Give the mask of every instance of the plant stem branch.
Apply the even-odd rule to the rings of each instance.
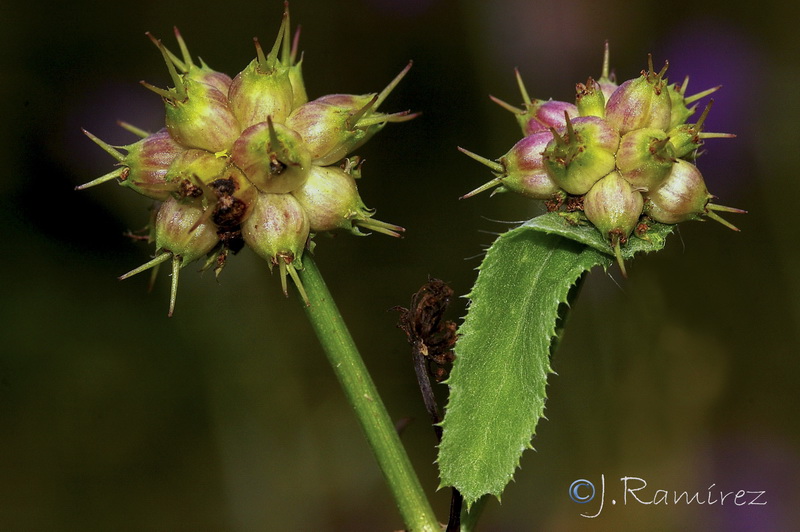
[[[489,495],[485,495],[472,504],[471,508],[467,512],[466,508],[462,509],[462,513],[460,523],[460,532],[475,532],[478,520],[491,496]]]
[[[426,409],[431,419],[433,429],[438,443],[441,443],[442,433],[441,421],[438,408],[430,379],[427,361],[421,350],[424,345],[421,341],[412,348],[412,356],[416,375]],[[461,495],[454,486],[451,490],[451,501],[449,518],[445,532],[459,532],[461,527],[460,522],[463,500]]]
[[[415,532],[439,532],[441,528],[424,493],[394,426],[349,332],[312,257],[307,253],[303,258],[303,268],[300,272],[300,277],[311,302],[305,309],[311,323],[348,400],[354,409],[380,467],[384,475],[408,530]]]
[[[426,359],[420,350],[421,346],[417,345],[412,348],[412,355],[414,368],[424,405],[429,416],[437,440],[437,444],[441,442],[442,433],[442,429],[439,424],[441,421],[438,408],[433,390],[428,373],[428,368]]]

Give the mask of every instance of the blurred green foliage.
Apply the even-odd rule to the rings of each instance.
[[[360,152],[368,159],[360,191],[379,218],[407,227],[406,239],[338,237],[318,239],[317,259],[394,417],[415,419],[402,435],[424,485],[433,494],[437,484],[434,439],[416,390],[407,346],[390,307],[406,302],[429,275],[443,278],[461,295],[469,291],[482,248],[508,226],[492,220],[526,220],[540,209],[523,199],[507,196],[456,199],[489,178],[484,168],[455,151],[457,144],[495,158],[519,139],[514,119],[487,99],[489,93],[516,103],[513,67],[519,67],[533,96],[571,99],[574,83],[599,75],[603,39],[611,40],[612,64],[623,79],[639,73],[648,52],[670,61],[675,76],[692,75],[694,91],[722,82],[708,128],[738,133],[737,140],[710,141],[700,166],[719,202],[748,209],[737,235],[711,223],[684,223],[663,252],[630,263],[628,281],[595,270],[589,277],[554,360],[546,413],[515,482],[485,514],[484,530],[786,530],[797,528],[800,467],[800,366],[797,362],[800,282],[794,270],[800,259],[790,199],[798,197],[796,132],[800,111],[791,93],[799,82],[793,7],[766,0],[755,15],[737,4],[700,1],[681,7],[655,2],[562,2],[420,0],[294,1],[293,21],[302,24],[301,46],[309,95],[370,92],[381,88],[412,58],[412,71],[384,107],[424,112],[416,121],[389,126]],[[71,3],[26,2],[2,7],[0,67],[0,161],[0,218],[4,232],[0,327],[0,527],[6,530],[394,530],[402,525],[362,436],[295,299],[284,300],[265,263],[246,250],[232,260],[219,281],[184,270],[175,318],[167,319],[168,280],[163,273],[149,296],[144,277],[120,283],[114,277],[147,260],[152,250],[121,235],[147,223],[149,202],[111,184],[77,194],[72,188],[108,171],[113,161],[80,133],[80,126],[119,145],[133,140],[115,120],[157,130],[163,119],[160,101],[136,83],[141,79],[163,86],[169,82],[161,58],[143,33],[148,30],[170,42],[172,26],[178,24],[193,53],[215,68],[235,75],[253,56],[252,36],[269,43],[280,23],[281,2],[141,2],[130,4],[82,0]],[[566,491],[577,477],[597,482],[602,473],[609,484],[626,475],[645,478],[656,490],[767,490],[767,507],[608,505],[599,519],[584,519]],[[440,517],[446,518],[447,491],[432,495]],[[456,300],[451,317],[463,316],[464,300]]]

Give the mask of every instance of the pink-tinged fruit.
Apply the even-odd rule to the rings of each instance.
[[[564,223],[593,225],[608,243],[625,275],[622,249],[632,237],[650,241],[656,224],[673,224],[688,220],[710,218],[738,231],[734,226],[719,216],[718,211],[743,214],[743,210],[714,204],[697,167],[692,164],[702,153],[698,148],[709,138],[732,138],[734,134],[702,132],[713,99],[694,124],[685,122],[696,112],[696,102],[720,88],[716,87],[686,97],[688,78],[680,85],[668,83],[665,77],[668,63],[657,73],[649,55],[647,69],[638,77],[618,84],[610,68],[609,47],[606,41],[601,76],[576,85],[576,105],[550,100],[531,99],[518,72],[516,77],[525,108],[518,108],[496,98],[491,99],[515,115],[525,136],[497,161],[492,161],[461,148],[459,150],[488,167],[494,178],[461,197],[466,199],[491,188],[492,193],[510,191],[544,201],[549,212],[557,211]]]
[[[344,169],[337,166],[320,167],[314,166],[306,182],[292,193],[292,194],[308,214],[310,229],[313,233],[340,230],[349,231],[357,235],[364,235],[360,228],[397,237],[406,230],[399,226],[372,219],[375,211],[366,207],[359,195],[355,178]]]
[[[550,177],[544,168],[542,153],[554,136],[549,132],[539,132],[525,137],[521,140],[496,162],[489,160],[462,148],[459,150],[492,170],[496,177],[480,187],[464,195],[460,199],[466,199],[486,190],[493,188],[492,194],[510,191],[518,193],[534,199],[547,200],[562,190]]]
[[[671,100],[664,76],[668,66],[668,62],[658,74],[653,69],[652,56],[648,56],[648,70],[642,72],[639,77],[622,83],[609,98],[606,107],[606,119],[623,134],[635,129],[644,128],[656,128],[665,130],[669,129],[671,118]]]
[[[270,269],[277,265],[280,273],[283,292],[288,296],[287,274],[292,278],[305,302],[310,303],[297,274],[297,270],[302,269],[302,257],[310,231],[308,216],[299,202],[290,194],[259,193],[252,213],[242,226],[242,235],[246,243],[260,256],[268,262]]]
[[[151,268],[155,268],[168,260],[172,260],[172,274],[170,303],[168,315],[172,316],[175,306],[180,269],[210,252],[216,245],[219,240],[214,227],[206,223],[198,223],[203,217],[203,209],[192,202],[171,198],[161,205],[156,216],[155,227],[156,251],[157,255],[154,259],[123,275],[118,279],[123,280]]]
[[[124,154],[85,130],[82,131],[92,140],[118,161],[119,168],[92,181],[76,187],[77,190],[82,190],[117,178],[119,185],[125,186],[149,198],[162,201],[169,197],[174,188],[167,184],[167,172],[174,159],[182,154],[186,150],[182,146],[175,142],[165,128],[156,133],[148,136],[132,144],[119,148],[128,152]]]
[[[304,183],[312,166],[311,155],[306,144],[298,133],[286,126],[268,119],[245,130],[234,145],[231,154],[231,159],[257,188],[263,192],[276,193],[287,193],[293,191]]]
[[[617,169],[625,180],[635,187],[650,190],[659,186],[669,173],[675,160],[674,152],[667,134],[662,130],[654,128],[644,128],[631,131],[622,136],[616,158]]]
[[[630,185],[618,172],[613,171],[596,183],[586,195],[583,202],[585,215],[608,241],[614,250],[623,275],[627,275],[621,256],[621,246],[625,244],[636,226],[643,208],[643,198],[641,192]]]
[[[337,163],[363,144],[390,122],[402,122],[410,120],[418,116],[407,111],[389,114],[377,112],[378,108],[411,68],[410,62],[392,81],[384,90],[379,93],[360,95],[338,94],[327,95],[307,103],[295,109],[286,120],[286,125],[299,133],[311,153],[314,164],[324,166]]]
[[[683,160],[678,160],[673,166],[672,171],[659,188],[647,193],[647,202],[644,212],[658,222],[672,224],[695,219],[705,216],[721,223],[732,230],[740,231],[713,211],[740,213],[747,212],[742,210],[709,203],[713,196],[708,191],[701,173],[693,164]]]

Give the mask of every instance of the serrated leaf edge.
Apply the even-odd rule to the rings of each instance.
[[[503,477],[502,481],[480,493],[472,493],[463,486],[455,486],[461,493],[468,508],[483,495],[489,494],[494,496],[500,500],[502,492],[520,467],[521,456],[526,449],[533,449],[532,439],[535,435],[539,420],[546,419],[544,412],[547,398],[546,391],[542,402],[541,411],[537,413],[529,438],[521,447],[511,471]],[[479,273],[478,278],[471,291],[464,297],[468,298],[467,314],[463,319],[463,324],[459,331],[460,336],[459,341],[471,334],[470,323],[468,319],[469,313],[474,311],[475,304],[474,295],[480,281],[480,273],[483,269],[486,259],[501,238],[511,238],[527,230],[534,230],[560,238],[564,238],[563,234],[530,224],[532,220],[499,236],[487,251],[483,261],[476,269]],[[571,280],[562,293],[551,301],[557,309],[562,302],[569,304],[566,300],[570,290],[574,287],[581,275],[589,269],[579,266],[576,261],[576,267],[569,270],[568,274]],[[545,388],[548,384],[547,375],[554,373],[550,364],[550,358],[557,333],[556,326],[556,320],[546,326],[548,339],[549,353],[545,370]],[[581,253],[588,251],[598,252],[592,261],[594,265],[600,265],[606,268],[611,264],[609,254],[574,238],[568,239],[587,246]],[[450,398],[462,392],[448,380],[447,383],[450,387]],[[440,489],[449,485],[442,479],[439,486]],[[447,416],[440,424],[444,429],[447,425]],[[538,275],[544,272],[543,268]],[[553,255],[549,253],[548,259]],[[535,281],[531,286],[536,286]]]

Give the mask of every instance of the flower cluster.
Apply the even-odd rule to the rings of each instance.
[[[166,111],[166,127],[152,134],[126,123],[120,124],[142,139],[128,146],[112,147],[84,130],[89,137],[118,161],[118,169],[76,188],[83,189],[111,180],[159,202],[148,237],[156,246],[156,258],[120,278],[124,279],[171,260],[173,273],[170,316],[174,309],[179,269],[196,260],[207,256],[203,269],[214,268],[218,276],[228,256],[247,245],[274,267],[278,265],[284,294],[287,290],[287,275],[292,278],[304,300],[309,303],[296,271],[302,269],[302,257],[315,233],[343,230],[362,235],[361,228],[398,237],[404,228],[376,220],[360,198],[356,183],[363,161],[350,155],[389,122],[405,121],[417,116],[406,111],[387,115],[377,109],[411,67],[410,63],[382,92],[362,95],[331,94],[309,102],[302,76],[302,58],[297,53],[299,30],[292,39],[287,8],[274,46],[266,53],[255,38],[257,57],[234,78],[209,68],[202,60],[195,64],[178,29],[174,29],[181,56],[175,55],[153,36],[149,36],[163,56],[175,87],[163,90],[142,81],[143,85],[162,97]]]
[[[488,189],[498,192],[513,191],[535,199],[544,200],[549,211],[559,211],[569,223],[592,223],[607,240],[625,274],[621,250],[631,236],[645,238],[653,221],[668,224],[707,217],[736,230],[734,226],[719,216],[716,211],[745,212],[741,210],[713,204],[699,169],[693,164],[705,139],[734,137],[730,134],[704,132],[703,125],[713,102],[709,102],[695,123],[686,123],[696,110],[695,102],[720,88],[715,87],[691,96],[686,95],[688,77],[681,85],[669,84],[665,76],[668,64],[656,73],[650,55],[647,69],[638,77],[618,84],[609,72],[609,56],[606,44],[601,78],[577,84],[575,103],[530,99],[517,70],[517,79],[524,103],[523,110],[493,97],[494,102],[514,113],[525,137],[495,162],[460,148],[466,154],[489,167],[496,177],[464,196],[469,197]]]

